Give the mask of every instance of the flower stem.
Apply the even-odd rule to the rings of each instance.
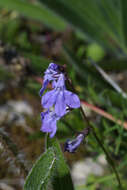
[[[108,152],[97,135],[93,127],[90,123],[88,119],[85,114],[84,109],[83,111],[82,107],[80,107],[81,112],[83,116],[84,121],[86,121],[92,132],[96,140],[104,152],[106,156],[108,162],[114,172],[116,176],[116,178],[118,182],[119,188],[122,189],[122,186],[121,181],[119,175],[117,171],[114,163]]]
[[[84,122],[86,122],[88,126],[90,129],[90,130],[98,143],[103,151],[104,151],[105,154],[108,162],[110,166],[115,174],[118,184],[120,190],[124,189],[122,187],[122,186],[120,178],[114,163],[110,155],[104,146],[102,142],[97,135],[94,129],[94,128],[87,117],[82,107],[80,107],[81,112],[83,117]],[[67,81],[75,93],[76,93],[76,91],[69,77],[66,75],[66,77]]]

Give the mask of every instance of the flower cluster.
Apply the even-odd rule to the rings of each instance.
[[[43,86],[42,87],[40,91],[40,95],[42,96],[41,103],[44,109],[45,107],[46,111],[41,113],[41,117],[42,123],[41,131],[49,133],[51,138],[54,137],[55,134],[57,129],[57,121],[67,113],[68,113],[69,110],[73,108],[79,108],[80,106],[80,101],[77,95],[66,89],[65,82],[66,79],[64,74],[61,70],[61,66],[57,65],[53,63],[50,63],[47,69],[44,74]],[[51,82],[52,84],[52,90],[51,90],[47,92],[43,95],[43,93],[47,87],[47,85]]]

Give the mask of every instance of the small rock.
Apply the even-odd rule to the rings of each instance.
[[[0,189],[3,190],[13,190],[15,189],[11,187],[4,183],[0,183]]]
[[[72,169],[72,178],[75,184],[78,185],[82,185],[86,183],[87,179],[87,177],[91,174],[93,174],[97,176],[100,176],[104,174],[104,167],[99,163],[104,163],[105,166],[106,162],[105,162],[103,157],[101,157],[100,156],[99,161],[95,162],[92,158],[86,158],[85,160],[79,161],[73,164]]]
[[[7,103],[10,108],[14,111],[20,113],[24,113],[28,115],[32,115],[33,113],[31,106],[26,102],[24,101],[16,101],[10,100],[12,101],[8,101],[8,103]]]

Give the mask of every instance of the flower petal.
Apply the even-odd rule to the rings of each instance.
[[[80,106],[80,101],[77,95],[67,90],[64,90],[65,101],[68,106],[72,108],[79,108]]]
[[[59,91],[59,93],[56,100],[55,109],[55,113],[59,116],[61,117],[62,116],[66,114],[66,105],[63,91]]]
[[[44,118],[42,125],[40,130],[43,132],[51,133],[50,134],[50,138],[53,138],[56,132],[57,128],[56,124],[56,120],[52,120],[54,119],[49,115],[46,115],[48,116]]]
[[[53,138],[56,133],[57,129],[56,122],[55,120],[54,123],[53,121],[51,126],[52,132],[50,134],[50,138]]]
[[[54,79],[52,83],[52,88],[55,88],[57,83]]]
[[[64,74],[60,74],[59,77],[58,81],[56,83],[55,87],[58,88],[63,88],[64,90],[65,86],[65,79]]]
[[[49,112],[49,110],[48,110],[44,112],[41,112],[41,119],[43,122],[43,120]]]
[[[56,100],[57,96],[57,91],[56,90],[52,90],[48,92],[42,97],[41,103],[44,108],[48,108],[52,107]]]
[[[50,127],[52,120],[52,119],[48,113],[47,116],[46,114],[42,122],[41,131],[45,132],[49,132],[50,133],[52,131]]]
[[[40,93],[39,93],[41,97],[43,93],[47,86],[49,82],[50,81],[46,80],[43,82],[43,85],[41,89],[40,88]]]

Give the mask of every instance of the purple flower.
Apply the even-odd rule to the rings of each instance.
[[[51,63],[48,68],[45,72],[44,78],[43,85],[40,91],[40,94],[42,97],[41,103],[43,107],[47,109],[47,111],[41,113],[41,117],[42,123],[41,131],[49,133],[51,138],[54,137],[55,134],[57,129],[57,121],[68,112],[70,111],[70,108],[76,108],[80,107],[80,101],[77,95],[67,90],[66,91],[65,81],[65,77],[63,72],[62,71],[62,65],[61,67],[53,63]],[[47,86],[49,82],[52,82],[52,87],[54,89],[46,93],[42,96],[43,93]]]
[[[41,114],[41,118],[42,122],[41,131],[43,132],[50,133],[50,138],[54,137],[55,134],[57,129],[57,120],[58,120],[61,118],[54,113],[56,112],[51,111],[47,110],[49,111],[43,112]]]
[[[54,87],[56,88],[46,93],[42,98],[42,105],[43,107],[48,109],[54,105],[55,107],[55,112],[58,116],[62,117],[61,116],[65,115],[66,111],[67,106],[68,107],[72,108],[76,108],[80,107],[80,101],[77,95],[67,90],[66,91],[65,83],[65,79],[64,74],[61,73],[59,76],[58,81],[56,82],[54,82]]]
[[[50,63],[47,70],[45,72],[44,78],[43,85],[40,91],[40,95],[41,97],[43,93],[47,86],[49,82],[57,79],[59,75],[59,68],[58,70],[59,66],[53,63]]]
[[[71,140],[67,140],[67,142],[65,144],[64,150],[70,152],[70,153],[74,153],[79,146],[83,140],[85,136],[85,135],[81,133],[75,138],[77,139]]]

